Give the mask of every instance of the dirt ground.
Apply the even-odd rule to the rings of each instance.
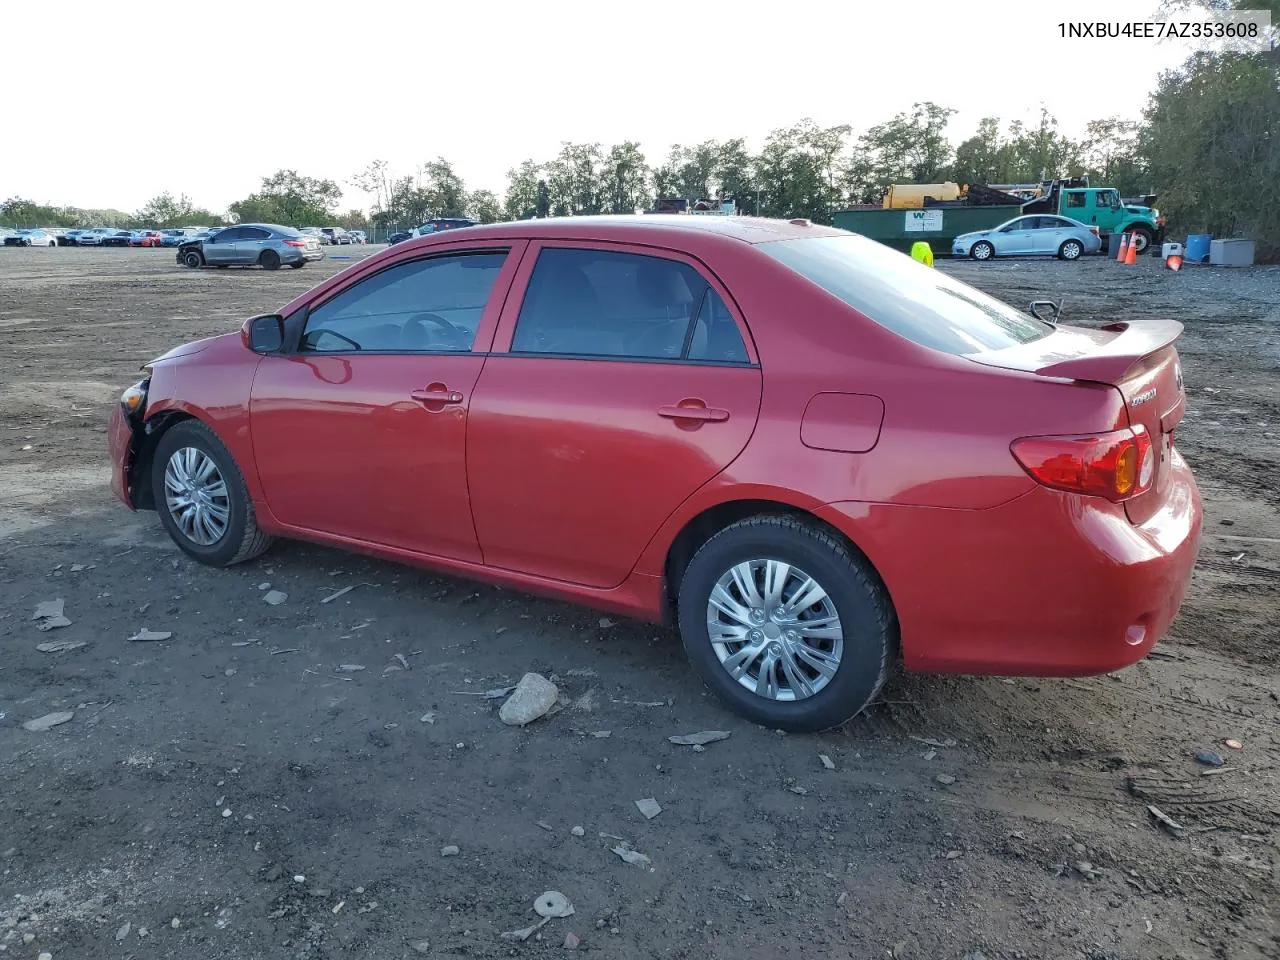
[[[245,316],[274,309],[347,262],[330,260],[301,271],[184,271],[167,250],[0,250],[0,952],[19,958],[459,958],[564,956],[567,933],[598,958],[1185,958],[1280,958],[1280,393],[1280,269],[1162,271],[1153,259],[1127,269],[1105,261],[938,265],[1014,303],[1064,294],[1070,322],[1157,314],[1179,318],[1190,411],[1178,439],[1203,488],[1208,527],[1192,590],[1171,637],[1147,660],[1116,675],[1077,680],[899,676],[871,712],[834,734],[784,737],[735,719],[702,690],[672,634],[596,613],[302,544],[283,543],[245,567],[216,572],[185,560],[150,514],[131,514],[110,498],[103,426],[111,404],[147,360],[186,340],[234,329]],[[522,730],[504,727],[483,691],[513,683],[529,669],[553,677],[570,700],[563,710]],[[577,908],[520,943],[500,936],[538,921],[532,903],[545,890],[561,890]],[[32,618],[37,603],[62,598],[71,625],[41,633]],[[699,753],[667,742],[667,736],[709,728],[733,733]],[[21,724],[57,711],[75,711],[70,722],[36,733]],[[633,866],[611,851],[622,837],[653,864]],[[129,642],[142,627],[173,633],[166,642]],[[647,821],[633,801],[655,797],[663,812]],[[1197,750],[1221,753],[1225,767],[1198,764]],[[279,607],[264,603],[266,585],[289,595]],[[54,653],[37,647],[55,640],[85,645]],[[1159,825],[1149,803],[1183,828]]]

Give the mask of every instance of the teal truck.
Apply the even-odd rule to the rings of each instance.
[[[1162,239],[1164,218],[1151,206],[1123,202],[1116,187],[1091,187],[1086,177],[1069,180],[1048,181],[1017,193],[970,186],[960,199],[935,201],[926,197],[920,207],[906,209],[866,206],[839,211],[834,214],[834,225],[907,252],[915,241],[927,241],[937,256],[951,253],[953,239],[962,234],[991,229],[1020,215],[1039,213],[1059,214],[1097,228],[1105,246],[1111,233],[1129,233],[1140,254]]]

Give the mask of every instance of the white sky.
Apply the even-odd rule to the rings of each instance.
[[[757,148],[769,130],[809,116],[824,125],[848,123],[858,132],[925,98],[959,109],[949,129],[954,143],[971,134],[983,115],[1035,121],[1042,101],[1069,135],[1079,135],[1088,119],[1112,115],[1137,118],[1159,70],[1179,64],[1187,49],[1157,40],[1062,39],[1057,25],[1064,20],[1144,20],[1157,0],[1075,0],[1067,5],[1005,0],[968,4],[947,0],[904,2],[649,0],[643,3],[487,0],[224,2],[0,0],[6,79],[0,110],[0,198],[17,195],[41,202],[135,210],[160,191],[184,192],[216,213],[258,187],[260,178],[282,167],[337,181],[344,189],[343,209],[368,203],[346,180],[374,158],[385,158],[401,175],[438,154],[448,158],[472,189],[487,187],[502,195],[506,170],[526,157],[550,159],[562,142],[640,140],[651,164],[664,158],[671,144],[744,136]]]

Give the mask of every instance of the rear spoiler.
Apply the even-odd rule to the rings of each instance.
[[[1184,327],[1182,323],[1171,319],[1143,319],[1141,320],[1115,322],[1099,329],[1116,335],[1086,355],[1054,362],[1035,369],[1036,375],[1116,384],[1123,380],[1130,370],[1147,357],[1173,344],[1182,334]]]

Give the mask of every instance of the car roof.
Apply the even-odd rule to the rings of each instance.
[[[805,222],[797,223],[786,220],[737,216],[643,215],[608,215],[544,218],[462,227],[455,230],[419,238],[424,243],[434,238],[454,243],[463,235],[470,237],[597,239],[624,242],[641,242],[665,236],[670,239],[691,235],[713,235],[753,244],[795,238],[846,235],[847,231]]]

